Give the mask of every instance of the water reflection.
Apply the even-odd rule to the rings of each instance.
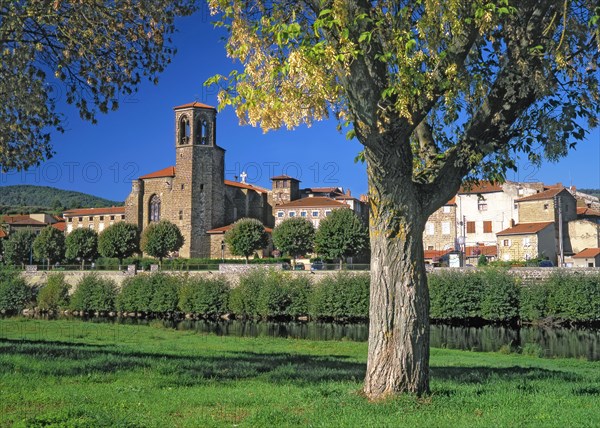
[[[493,325],[478,327],[466,327],[446,325],[431,325],[431,347],[490,352],[509,347],[513,349],[524,348],[532,344],[544,357],[564,357],[585,358],[591,360],[600,360],[600,329],[583,329],[528,327],[515,328]],[[176,323],[175,328],[182,330],[192,330],[202,333],[248,337],[277,337],[316,340],[335,340],[368,341],[368,324],[364,323],[351,324],[282,322],[220,321],[197,321],[187,320]]]

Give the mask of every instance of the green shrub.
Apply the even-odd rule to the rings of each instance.
[[[71,297],[71,301],[70,305],[72,309],[80,311],[110,311],[115,309],[115,302],[117,294],[117,288],[116,284],[113,280],[101,277],[96,273],[91,273],[83,276],[77,284],[76,290]]]
[[[239,285],[231,290],[229,305],[231,311],[237,316],[244,316],[253,317],[258,315],[257,302],[259,293],[264,280],[265,270],[259,269],[255,269],[241,276],[240,279]]]
[[[548,304],[549,288],[547,283],[542,283],[523,286],[520,291],[520,296],[519,315],[522,320],[529,321],[539,320],[548,316]]]
[[[0,269],[0,311],[4,311],[8,313],[17,313],[23,310],[23,308],[32,300],[32,292],[18,271],[8,268]]]
[[[177,310],[178,304],[180,283],[183,281],[177,277],[163,273],[153,273],[151,274],[141,274],[128,278],[123,282],[121,290],[117,299],[117,307],[119,311],[137,312],[160,313],[173,312]]]
[[[448,320],[459,319],[465,319],[481,317],[481,306],[482,296],[484,289],[484,277],[480,271],[468,272],[464,272],[449,270],[429,275],[428,279],[430,298],[430,317],[433,319]]]
[[[290,303],[287,309],[287,315],[294,317],[309,315],[309,300],[313,287],[308,277],[304,275],[298,276],[292,276],[288,275],[285,284],[289,294]]]
[[[223,278],[216,278],[212,279],[204,278],[189,278],[180,289],[179,300],[179,307],[183,312],[203,314],[209,316],[217,316],[227,312],[230,290],[230,284]]]
[[[485,286],[483,296],[481,303],[481,317],[490,321],[510,321],[516,319],[519,314],[519,288],[514,279],[505,270],[495,269],[487,269],[481,273]]]
[[[66,283],[64,273],[59,273],[57,274],[49,274],[47,284],[40,289],[37,300],[38,300],[38,307],[43,310],[56,310],[68,307],[70,285]]]
[[[600,275],[596,274],[588,275],[577,273],[570,273],[563,271],[557,271],[547,281],[546,287],[548,288],[547,311],[548,316],[579,322],[585,322],[596,321],[600,319]]]
[[[328,276],[315,285],[310,297],[310,315],[316,318],[367,318],[369,307],[369,278],[368,274],[352,274],[345,272],[340,272],[334,275]]]

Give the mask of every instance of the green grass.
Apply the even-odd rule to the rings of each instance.
[[[48,321],[15,318],[0,320],[0,426],[100,426],[147,427],[188,426],[192,427],[237,426],[426,427],[525,427],[599,426],[600,420],[600,363],[569,359],[543,359],[514,354],[478,353],[440,349],[432,349],[432,368],[431,395],[424,398],[405,396],[370,404],[360,393],[366,358],[367,344],[350,342],[320,342],[292,339],[223,337],[165,329],[158,323],[148,326],[109,325],[78,321]]]

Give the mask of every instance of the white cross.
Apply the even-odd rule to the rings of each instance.
[[[246,183],[247,172],[246,174],[245,171],[242,171],[241,175],[240,173],[241,183]]]

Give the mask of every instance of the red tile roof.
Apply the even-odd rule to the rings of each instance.
[[[75,209],[66,211],[63,213],[63,217],[82,216],[98,215],[107,214],[125,214],[125,206],[119,207],[92,208]]]
[[[4,216],[2,219],[2,223],[4,223],[15,226],[43,226],[47,224],[31,218],[27,215],[17,215],[15,216]]]
[[[338,193],[342,194],[343,193],[340,188],[336,187],[312,187],[314,188],[309,188],[303,189],[304,192],[321,193]]]
[[[277,176],[271,177],[270,181],[271,180],[291,180],[299,182],[301,181],[293,177],[286,175],[279,175],[281,176]]]
[[[325,197],[308,197],[299,199],[277,206],[278,209],[293,208],[300,208],[304,207],[309,208],[348,208],[348,205],[342,202],[337,201],[333,199]]]
[[[62,221],[52,224],[52,227],[60,231],[64,232],[66,228],[66,223],[63,221]]]
[[[535,234],[539,232],[549,226],[555,224],[552,222],[539,222],[537,223],[521,223],[497,233],[497,236],[510,235],[520,235]]]
[[[198,102],[192,102],[186,104],[174,107],[172,108],[175,110],[179,109],[195,107],[199,108],[216,109],[212,106],[211,106]]]
[[[456,205],[456,197],[453,197],[452,199],[448,201],[445,205]]]
[[[502,192],[503,190],[501,185],[493,182],[485,181],[479,181],[481,182],[461,186],[458,193],[461,194],[482,194],[487,193]]]
[[[560,188],[556,187],[555,188],[551,188],[547,190],[521,198],[516,200],[516,202],[524,202],[529,201],[546,200],[551,199],[566,189],[563,187]]]
[[[600,248],[587,248],[585,249],[579,253],[571,257],[576,258],[594,258],[600,255]]]
[[[175,166],[171,166],[139,177],[141,179],[163,178],[164,177],[174,177],[175,175]]]
[[[232,228],[234,224],[230,224],[225,226],[209,230],[205,233],[212,234],[224,234],[224,233]],[[270,228],[266,227],[264,228],[267,233],[272,233],[272,229]]]
[[[5,238],[7,235],[5,231],[1,229],[0,230],[0,238]]]
[[[597,211],[590,208],[584,207],[577,207],[577,215],[580,216],[585,216],[600,217],[600,211]]]
[[[261,193],[268,193],[268,190],[261,187],[246,183],[237,182],[229,180],[224,180],[225,185],[252,190],[254,190]]]

